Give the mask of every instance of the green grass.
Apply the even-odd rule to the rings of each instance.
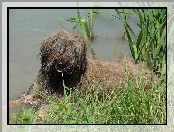
[[[152,84],[152,89],[146,90],[144,88],[146,85],[146,83],[142,81],[137,81],[137,85],[133,86],[133,79],[137,79],[137,77],[132,78],[128,77],[126,82],[129,86],[120,91],[116,94],[110,94],[105,97],[101,99],[98,98],[97,93],[92,95],[90,90],[91,88],[89,83],[88,91],[84,94],[79,91],[74,91],[69,95],[65,95],[65,97],[61,99],[53,99],[48,96],[44,96],[49,100],[50,104],[42,108],[42,111],[47,110],[46,114],[45,114],[44,118],[40,118],[38,114],[33,114],[32,108],[27,110],[21,111],[16,115],[18,115],[15,122],[19,124],[166,124],[166,82],[157,82]],[[142,76],[140,74],[140,79]]]

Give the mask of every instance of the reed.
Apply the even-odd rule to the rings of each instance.
[[[166,9],[132,9],[133,15],[135,15],[139,20],[140,21],[136,24],[140,27],[140,31],[137,37],[133,30],[129,24],[128,25],[127,17],[125,17],[125,13],[120,11],[116,9],[116,12],[124,23],[125,31],[126,35],[128,39],[129,46],[133,57],[136,62],[139,60],[142,61],[146,61],[151,68],[158,74],[162,73],[158,71],[162,70],[160,69],[165,69],[166,61],[166,13]],[[131,41],[133,40],[137,40],[135,42]]]
[[[72,28],[75,29],[78,27],[79,27],[81,32],[85,39],[89,49],[90,49],[90,50],[92,54],[94,59],[98,59],[98,58],[94,50],[91,45],[91,41],[92,42],[94,38],[93,25],[94,21],[94,17],[95,9],[89,9],[88,11],[88,15],[85,15],[83,19],[81,15],[81,14],[79,10],[78,8],[77,13],[77,18],[73,18],[65,19],[57,17],[57,20],[64,20],[72,22],[75,22],[75,26]]]

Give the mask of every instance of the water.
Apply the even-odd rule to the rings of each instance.
[[[38,56],[40,49],[40,43],[45,39],[51,35],[51,34],[60,30],[65,29],[69,31],[73,31],[72,28],[75,24],[70,22],[64,21],[58,21],[55,17],[59,17],[67,19],[73,17],[77,17],[76,9],[10,9],[9,16],[9,100],[14,100],[18,98],[21,93],[25,92],[34,81],[36,77],[41,65]],[[96,18],[94,25],[94,32],[95,36],[97,36],[94,40],[92,45],[97,55],[100,60],[115,60],[119,57],[127,56],[131,56],[131,52],[127,43],[121,39],[120,39],[123,32],[122,22],[117,19],[111,20],[112,17],[108,14],[98,14]],[[134,30],[138,33],[138,28],[135,22],[138,21],[134,18],[131,18],[129,21]],[[87,56],[88,58],[92,58],[90,51]],[[86,14],[84,13],[88,10],[80,10],[82,14]],[[114,12],[114,10],[107,10],[111,12]]]

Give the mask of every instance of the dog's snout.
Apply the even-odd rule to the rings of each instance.
[[[68,66],[69,62],[70,61],[65,61],[57,60],[57,68],[60,69],[64,69]]]
[[[62,68],[61,69],[65,67],[66,65],[66,63],[61,61],[58,61],[57,64],[58,68]]]

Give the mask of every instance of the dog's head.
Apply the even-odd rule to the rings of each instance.
[[[48,75],[49,76],[60,77],[62,74],[63,73],[66,78],[76,78],[84,72],[86,65],[86,44],[83,38],[79,35],[75,33],[71,33],[63,30],[59,31],[59,32],[52,35],[47,39],[42,42],[41,51],[41,58],[42,68]]]

